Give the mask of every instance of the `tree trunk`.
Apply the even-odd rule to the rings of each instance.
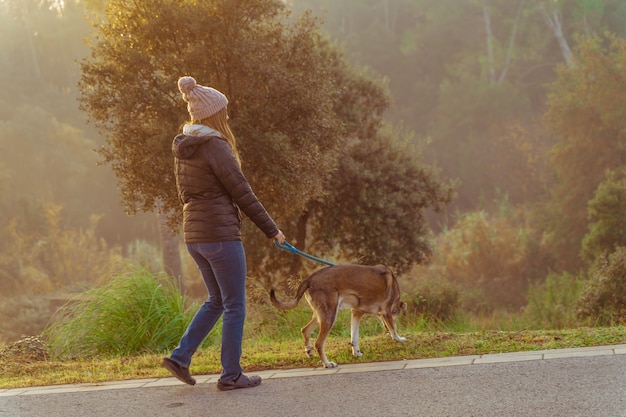
[[[505,79],[507,73],[512,59],[513,52],[519,21],[522,15],[522,11],[526,0],[521,0],[519,4],[517,12],[509,41],[506,60],[503,67],[497,82],[498,84],[502,83]]]
[[[484,21],[485,23],[487,50],[489,82],[492,85],[500,84],[505,80],[512,58],[519,21],[521,17],[524,4],[526,0],[520,0],[516,15],[509,39],[509,43],[507,49],[507,54],[506,59],[500,71],[500,75],[496,77],[497,70],[496,66],[494,50],[494,37],[491,22],[491,16],[484,0],[482,4]]]
[[[486,36],[487,51],[488,63],[488,70],[489,84],[494,85],[496,80],[495,69],[495,62],[493,42],[493,34],[491,26],[491,21],[489,12],[484,2],[483,2],[482,6],[483,10],[483,15],[485,24]]]
[[[541,4],[540,9],[545,21],[548,26],[552,31],[557,40],[566,64],[571,67],[576,66],[571,55],[571,50],[563,32],[562,20],[560,15],[556,9],[552,9],[551,13],[546,10],[545,5]]]
[[[306,250],[307,223],[310,216],[309,210],[305,210],[300,216],[297,223],[297,233],[295,243],[294,241],[294,246],[298,249],[302,251]],[[294,256],[290,268],[289,275],[296,276],[301,269],[302,265],[302,256]]]
[[[181,294],[184,294],[185,290],[183,281],[182,266],[179,245],[179,236],[170,230],[167,224],[167,213],[158,213],[157,216],[159,226],[162,248],[163,268],[165,273],[176,280]]]

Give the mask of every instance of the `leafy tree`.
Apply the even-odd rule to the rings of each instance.
[[[589,272],[590,277],[583,287],[579,298],[576,304],[576,310],[579,318],[592,320],[593,324],[604,326],[623,325],[626,321],[626,279],[626,247],[618,247],[614,252],[607,256],[600,256]]]
[[[606,169],[616,169],[622,166],[626,160],[625,146],[626,140],[626,74],[623,69],[626,61],[626,40],[609,35],[603,38],[591,38],[581,41],[574,50],[575,67],[560,66],[557,80],[550,86],[546,122],[559,139],[550,156],[555,169],[557,183],[554,188],[550,208],[553,218],[548,228],[552,236],[556,250],[563,262],[562,266],[574,271],[581,263],[579,253],[582,240],[588,230],[587,204],[600,183],[604,180]]]
[[[229,112],[239,143],[246,174],[263,202],[282,224],[291,213],[299,211],[309,197],[323,194],[322,183],[336,162],[329,153],[336,145],[341,133],[333,113],[333,104],[338,90],[327,70],[335,56],[324,52],[328,45],[316,29],[318,22],[305,14],[290,27],[284,22],[289,10],[275,0],[226,2],[197,2],[170,0],[128,2],[116,0],[109,2],[106,21],[99,22],[91,57],[82,62],[81,106],[107,137],[107,145],[99,151],[117,176],[122,199],[128,212],[152,211],[159,207],[162,212],[172,212],[172,223],[178,223],[180,207],[175,191],[170,142],[188,116],[176,84],[177,77],[191,74],[201,83],[217,88],[229,97]]]
[[[318,31],[319,22],[305,13],[290,26],[284,22],[289,12],[281,3],[273,0],[228,2],[194,2],[170,0],[128,2],[113,0],[107,8],[107,21],[98,23],[96,38],[91,57],[82,63],[81,103],[93,122],[107,134],[107,145],[100,152],[118,177],[122,197],[129,212],[150,211],[158,207],[165,212],[173,211],[172,223],[178,223],[179,204],[175,192],[170,142],[187,115],[176,86],[179,75],[190,74],[202,83],[216,87],[229,97],[232,124],[240,143],[245,172],[263,202],[287,229],[295,230],[304,208],[309,201],[322,199],[329,191],[327,184],[340,157],[339,144],[352,140],[365,140],[375,135],[387,103],[382,89],[363,74],[349,69],[340,54]],[[266,253],[254,247],[249,253],[252,265],[257,265]],[[416,224],[415,234],[422,235],[424,225]],[[413,208],[418,211],[425,207],[422,202]]]
[[[312,205],[314,214],[318,220],[321,242],[328,246],[340,241],[347,255],[365,264],[383,263],[393,267],[398,272],[406,272],[414,262],[424,262],[431,252],[429,228],[425,218],[425,209],[438,210],[451,200],[453,187],[440,183],[436,178],[436,172],[430,167],[422,165],[422,150],[413,145],[411,138],[391,128],[384,128],[372,139],[358,141],[346,147],[345,154],[341,159],[336,175],[328,183],[329,195],[318,204]]]
[[[352,261],[371,264],[384,263],[402,273],[414,262],[422,262],[429,252],[429,230],[424,218],[426,209],[438,210],[451,200],[452,187],[436,180],[436,170],[422,163],[422,146],[414,146],[413,135],[384,124],[382,117],[388,105],[386,91],[374,77],[349,67],[344,60],[336,60],[331,72],[336,84],[343,86],[336,104],[336,113],[347,135],[339,152],[338,167],[324,184],[326,195],[309,201],[305,209],[296,219],[296,246],[303,250],[309,246],[317,253],[328,253],[339,247],[343,255]],[[289,274],[296,275],[303,266],[302,257],[293,257]]]
[[[174,190],[173,161],[170,151],[171,140],[188,116],[175,83],[180,75],[191,74],[200,82],[223,91],[229,98],[232,123],[240,141],[245,171],[258,192],[272,212],[285,213],[301,208],[306,196],[322,193],[319,184],[334,162],[323,156],[325,150],[334,146],[339,136],[331,112],[335,88],[327,76],[325,61],[319,52],[323,42],[315,28],[316,21],[305,16],[290,28],[280,21],[288,11],[279,3],[273,0],[230,2],[194,2],[170,0],[128,2],[115,0],[109,3],[106,22],[99,22],[91,57],[82,63],[82,106],[107,136],[107,146],[100,151],[118,177],[122,198],[129,212],[152,211],[161,200],[164,211],[180,209]],[[301,177],[301,182],[290,181],[295,176]]]
[[[593,197],[588,204],[588,210],[590,222],[590,228],[583,240],[583,254],[586,259],[591,262],[603,255],[611,253],[621,246],[626,246],[626,177],[613,171],[607,173],[607,179],[599,185]]]

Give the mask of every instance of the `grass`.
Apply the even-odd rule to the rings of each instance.
[[[180,294],[175,282],[164,275],[155,275],[143,268],[135,268],[108,279],[101,284],[71,300],[59,311],[44,332],[44,336],[54,357],[89,357],[106,355],[123,356],[131,356],[144,351],[161,351],[175,344],[191,319],[192,312],[185,310],[185,300]],[[197,305],[190,308],[195,311]]]
[[[328,338],[326,345],[327,355],[332,360],[342,364],[456,356],[619,344],[626,343],[626,326],[598,328],[583,328],[545,331],[498,331],[488,330],[468,332],[427,331],[402,331],[402,335],[409,339],[404,343],[394,342],[388,335],[382,334],[375,320],[362,328],[360,345],[364,356],[360,358],[353,358],[348,344],[349,338],[341,327]],[[75,383],[96,383],[108,381],[166,377],[171,376],[159,365],[164,354],[144,354],[131,356],[69,361],[54,360],[34,362],[20,362],[20,358],[0,361],[0,389]],[[244,341],[242,363],[247,372],[271,369],[285,369],[305,367],[320,367],[320,362],[317,356],[312,359],[306,357],[297,327],[292,327],[291,338],[246,337]],[[193,374],[219,374],[219,346],[212,345],[199,350],[194,357],[191,370]]]
[[[166,377],[171,375],[159,365],[162,359],[178,341],[197,306],[187,304],[173,284],[140,268],[132,269],[107,280],[78,299],[68,302],[42,335],[47,344],[36,345],[35,340],[31,341],[38,355],[29,355],[33,350],[0,350],[0,389],[61,384],[85,383]],[[345,310],[340,313],[326,345],[327,357],[340,364],[374,362],[577,347],[626,343],[626,326],[604,327],[587,327],[559,330],[538,330],[535,323],[522,314],[495,312],[487,316],[460,315],[445,322],[430,321],[422,315],[410,314],[401,317],[398,324],[399,333],[409,339],[404,343],[394,342],[383,330],[376,317],[365,317],[360,328],[360,346],[364,356],[353,359],[348,342],[350,338],[350,312]],[[288,312],[280,312],[266,303],[252,303],[248,311],[242,363],[247,372],[321,366],[319,357],[309,358],[305,355],[299,330],[311,317],[310,309],[303,303],[297,308]],[[219,323],[193,358],[192,374],[216,374],[220,372],[219,347],[221,328]],[[46,352],[53,358],[48,360]]]

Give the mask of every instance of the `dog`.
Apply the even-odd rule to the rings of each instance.
[[[376,314],[394,341],[405,342],[406,338],[399,336],[396,329],[396,321],[400,313],[406,313],[407,304],[401,301],[399,284],[390,269],[383,265],[370,266],[351,264],[326,267],[313,273],[300,284],[294,299],[284,302],[278,300],[273,289],[269,292],[272,306],[283,311],[295,308],[304,294],[313,311],[313,316],[310,322],[301,329],[307,356],[313,359],[314,353],[310,338],[312,331],[319,326],[320,330],[315,342],[315,348],[325,368],[336,368],[337,364],[328,360],[325,353],[325,341],[335,323],[339,309],[351,308],[351,339],[352,353],[354,357],[362,356],[359,346],[359,327],[361,318],[366,314]]]

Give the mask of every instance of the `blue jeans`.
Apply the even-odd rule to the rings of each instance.
[[[198,266],[208,291],[209,298],[199,309],[183,335],[178,346],[172,353],[170,358],[181,366],[188,368],[191,362],[192,356],[223,314],[222,331],[221,358],[222,371],[220,381],[227,381],[235,379],[243,370],[240,364],[244,323],[246,311],[246,261],[244,249],[241,241],[225,241],[214,243],[203,243],[187,244],[187,249]]]

